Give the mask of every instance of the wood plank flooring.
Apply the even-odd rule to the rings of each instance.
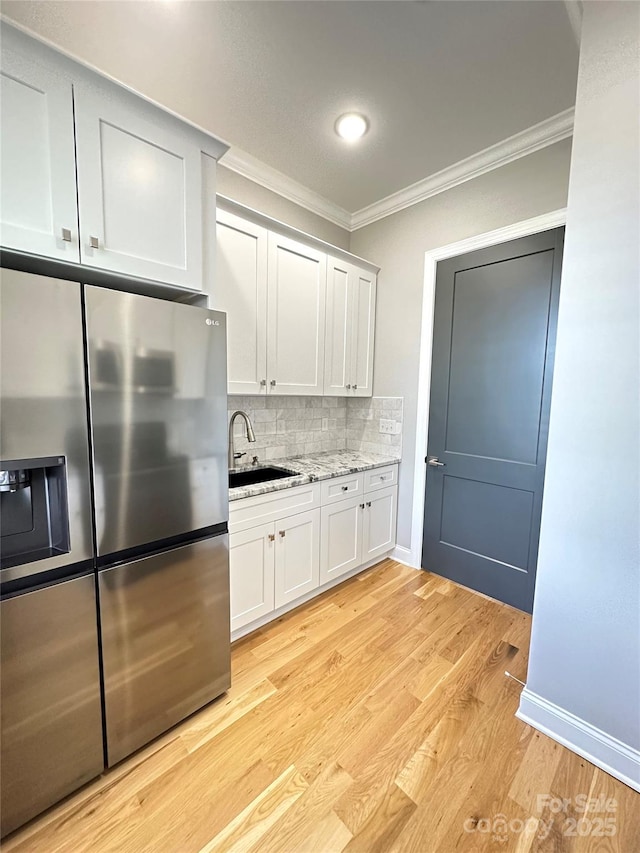
[[[8,853],[106,853],[112,851],[167,853],[339,853],[423,853],[500,850],[535,853],[640,850],[640,795],[515,718],[520,686],[504,675],[505,668],[521,680],[525,678],[530,617],[436,577],[386,561],[235,644],[232,652],[233,685],[229,693],[8,839],[2,847]],[[615,798],[616,810],[582,813],[577,796]],[[566,811],[556,811],[561,799],[567,797]]]

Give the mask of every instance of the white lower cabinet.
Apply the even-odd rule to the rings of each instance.
[[[386,553],[396,544],[397,496],[397,488],[393,486],[375,491],[365,496],[366,497],[364,513],[362,546],[362,563],[367,562]]]
[[[397,487],[389,487],[360,497],[341,501],[332,505],[322,507],[321,536],[320,582],[325,583],[388,552],[395,546],[396,538],[397,503]]]
[[[320,510],[315,509],[285,519],[276,523],[275,594],[275,606],[280,607],[304,595],[319,586],[319,556]]]
[[[275,546],[274,523],[269,523],[230,535],[231,631],[236,630],[271,612],[274,608],[274,586]]]
[[[270,613],[309,596],[315,590],[389,553],[396,544],[397,485],[382,487],[387,477],[397,483],[397,464],[380,469],[380,476],[371,476],[374,472],[354,474],[235,501],[230,506],[231,632],[259,622],[266,622]]]
[[[353,569],[362,563],[361,552],[363,521],[362,497],[356,497],[322,507],[321,531],[320,580],[322,584]]]

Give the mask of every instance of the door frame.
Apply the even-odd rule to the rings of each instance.
[[[446,259],[566,225],[567,209],[562,208],[488,232],[474,236],[424,252],[425,258],[420,352],[419,365],[412,515],[410,549],[397,547],[393,557],[415,568],[421,568],[424,519],[426,475],[425,459],[427,452],[435,293],[437,263]]]

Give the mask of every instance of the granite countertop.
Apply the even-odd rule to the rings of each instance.
[[[365,452],[343,450],[343,451],[317,453],[305,456],[278,459],[263,463],[258,467],[263,467],[267,464],[273,467],[281,468],[293,472],[291,477],[261,483],[253,485],[236,487],[229,489],[229,500],[233,501],[314,482],[346,475],[400,462],[400,458],[396,456]],[[250,465],[235,469],[236,470],[252,470]]]

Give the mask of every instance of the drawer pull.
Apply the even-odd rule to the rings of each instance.
[[[348,491],[348,487],[349,488],[347,485],[343,485],[341,488],[342,491],[344,492]]]

